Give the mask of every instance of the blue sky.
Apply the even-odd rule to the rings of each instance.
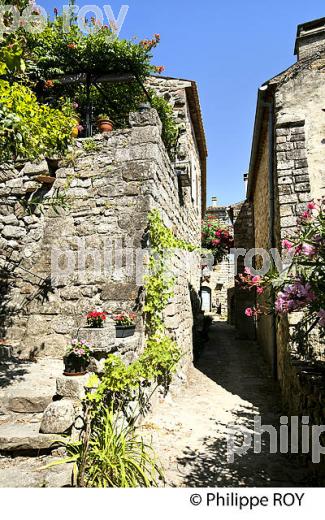
[[[243,175],[248,169],[257,92],[258,87],[265,81],[290,66],[295,60],[293,53],[297,24],[325,16],[325,0],[274,0],[270,3],[259,0],[231,0],[223,1],[215,0],[195,1],[178,0],[146,1],[138,0],[106,1],[90,0],[86,1],[76,0],[76,5],[95,4],[99,6],[109,4],[117,16],[122,4],[127,4],[129,8],[120,36],[128,38],[136,35],[140,38],[149,37],[155,33],[161,33],[161,44],[155,51],[154,64],[166,66],[165,75],[193,79],[198,82],[209,151],[208,172],[208,203],[212,195],[218,197],[219,204],[229,204],[244,198]],[[68,2],[60,0],[38,0],[49,13],[56,7],[60,10]]]

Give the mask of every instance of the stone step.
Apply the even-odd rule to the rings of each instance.
[[[18,395],[14,395],[8,396],[7,407],[8,410],[17,413],[39,413],[44,411],[53,398],[53,394],[43,395],[35,395],[31,394],[27,395],[26,394]]]
[[[18,413],[22,414],[39,413],[43,412],[52,400],[56,392],[56,378],[63,373],[63,361],[50,359],[40,360],[36,363],[18,361],[0,365],[0,410],[4,413]]]
[[[72,483],[72,471],[73,469],[71,464],[62,464],[49,468],[45,466],[63,459],[51,456],[43,456],[34,458],[18,457],[0,457],[0,488],[54,488],[71,487]]]
[[[0,452],[38,452],[44,450],[51,451],[57,448],[63,440],[63,437],[55,434],[43,434],[39,432],[40,428],[40,422],[34,423],[9,422],[7,423],[0,424]]]

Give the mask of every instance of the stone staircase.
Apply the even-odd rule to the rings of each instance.
[[[76,427],[80,417],[81,401],[89,374],[79,377],[63,376],[64,365],[62,360],[46,358],[36,362],[13,360],[9,355],[0,359],[0,487],[62,487],[71,485],[72,475],[72,465],[63,465],[44,471],[43,467],[57,459],[57,455],[62,453],[62,440],[67,439],[67,434],[75,438],[78,434]],[[129,338],[116,338],[115,327],[109,326],[100,329],[82,328],[74,331],[73,336],[83,339],[96,346],[89,371],[101,373],[107,355],[111,353],[122,357],[126,363],[132,362],[141,348],[142,335],[139,331]]]
[[[53,400],[56,393],[56,381],[63,371],[63,364],[62,360],[44,359],[35,363],[29,362],[8,360],[0,363],[0,487],[61,487],[71,484],[71,467],[64,465],[46,471],[42,469],[45,465],[55,460],[56,450],[62,437],[58,435],[39,433],[44,412]]]

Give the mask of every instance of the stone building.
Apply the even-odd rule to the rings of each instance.
[[[205,291],[208,292],[211,304],[210,311],[215,312],[222,320],[228,320],[228,292],[234,285],[234,263],[232,255],[227,255],[222,261],[213,266],[209,266],[207,271],[203,270],[201,293]],[[212,198],[212,205],[207,207],[205,216],[212,221],[217,221],[233,235],[233,228],[228,211],[228,208],[223,206],[218,206],[215,198]]]
[[[152,78],[149,83],[173,105],[180,132],[178,154],[174,162],[170,159],[161,137],[162,126],[156,111],[150,108],[131,114],[129,127],[77,141],[69,156],[59,162],[44,160],[35,165],[29,162],[0,164],[0,266],[1,270],[0,351],[2,359],[35,360],[50,368],[60,366],[54,360],[61,360],[72,337],[86,335],[87,339],[93,339],[85,329],[87,313],[97,307],[107,311],[122,310],[136,310],[138,314],[135,336],[123,339],[116,338],[114,322],[108,319],[97,347],[101,354],[115,353],[131,363],[144,348],[144,331],[141,313],[143,300],[143,274],[146,270],[148,213],[157,208],[165,224],[173,230],[178,238],[199,246],[201,241],[200,224],[205,207],[207,150],[196,82],[166,78]],[[189,265],[183,251],[174,251],[172,269],[177,276],[175,294],[165,311],[165,327],[184,352],[178,376],[184,380],[187,365],[192,362],[192,334],[199,295],[201,274],[199,254],[195,252]],[[28,414],[35,409],[35,398],[38,404],[37,411],[41,412],[49,401],[36,395],[43,385],[47,393],[48,372],[42,377],[41,369],[34,389],[24,387],[25,394],[19,411]],[[9,388],[0,394],[0,411],[7,414],[15,411]],[[69,202],[68,209],[52,206],[59,192]],[[56,176],[53,184],[39,183],[49,176]]]
[[[306,207],[306,203],[315,198],[320,198],[325,192],[325,116],[324,112],[325,86],[325,18],[298,25],[295,49],[297,62],[288,69],[265,83],[259,88],[248,181],[247,200],[253,211],[254,237],[254,247],[269,250],[273,248],[281,249],[282,240],[291,236],[296,228],[297,217]],[[289,349],[289,337],[290,323],[285,319],[280,320],[271,315],[261,317],[257,323],[256,330],[257,338],[274,373],[280,382],[285,400],[292,415],[309,415],[315,424],[324,424],[324,410],[321,404],[321,384],[316,385],[312,382],[321,376],[317,373],[312,374],[306,363],[294,362],[291,357]],[[263,305],[263,297],[259,297],[257,302]]]

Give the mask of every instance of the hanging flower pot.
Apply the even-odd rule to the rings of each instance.
[[[97,124],[98,128],[101,133],[107,132],[111,132],[113,129],[114,125],[113,123],[107,115],[103,114],[97,117]]]
[[[115,321],[116,325],[116,338],[124,338],[129,337],[134,335],[135,331],[135,324],[136,314],[132,312],[124,312],[124,311],[113,316],[113,320]]]
[[[69,376],[81,376],[87,373],[87,368],[89,364],[92,350],[89,344],[82,340],[74,339],[69,347],[66,354],[63,359],[64,361],[64,375]]]

